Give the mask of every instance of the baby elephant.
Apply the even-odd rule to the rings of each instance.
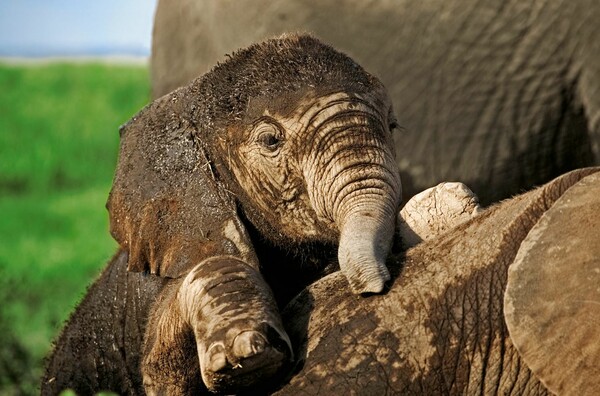
[[[254,386],[277,374],[293,358],[290,345],[277,308],[323,271],[331,250],[335,249],[341,270],[354,293],[380,293],[390,276],[384,262],[390,251],[401,194],[401,187],[391,135],[396,123],[388,96],[382,84],[348,57],[307,35],[287,35],[242,49],[192,83],[151,103],[122,128],[119,163],[108,203],[112,234],[128,254],[128,271],[149,272],[159,277],[184,279],[165,291],[156,303],[145,338],[142,370],[147,393],[178,392],[176,384],[165,384],[159,375],[178,361],[172,346],[191,332],[195,340],[202,379],[209,391],[232,392]],[[197,370],[183,365],[180,370]]]

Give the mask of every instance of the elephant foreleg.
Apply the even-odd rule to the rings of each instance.
[[[146,390],[148,394],[186,394],[197,390],[201,384],[200,377],[210,391],[220,393],[252,388],[254,384],[266,385],[292,361],[291,344],[284,330],[276,304],[269,288],[258,271],[237,258],[229,256],[219,256],[205,260],[194,268],[186,277],[167,288],[157,303],[146,332],[142,370]],[[197,352],[197,357],[189,354]]]

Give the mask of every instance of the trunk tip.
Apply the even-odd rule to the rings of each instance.
[[[388,270],[385,264],[374,263],[374,265],[368,266],[361,266],[360,270],[351,272],[343,271],[354,294],[378,294],[384,291],[386,283],[391,278]]]

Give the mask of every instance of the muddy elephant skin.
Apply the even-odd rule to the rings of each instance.
[[[415,194],[442,181],[460,181],[472,188],[484,205],[515,195],[573,169],[598,163],[600,145],[600,30],[596,28],[600,15],[600,6],[596,0],[519,1],[473,0],[425,1],[389,0],[363,1],[357,0],[323,1],[289,0],[264,1],[246,0],[160,0],[155,17],[151,61],[153,93],[156,98],[202,74],[226,54],[257,40],[287,31],[308,31],[349,55],[380,79],[388,89],[403,132],[394,136],[406,200]]]
[[[332,274],[311,285],[285,308],[283,318],[300,359],[296,374],[277,394],[395,394],[542,395],[549,394],[570,395],[597,394],[600,388],[600,334],[597,329],[600,312],[596,304],[600,299],[600,256],[594,255],[600,235],[600,218],[597,211],[600,206],[600,174],[596,168],[569,173],[537,189],[491,207],[472,220],[437,238],[422,243],[389,261],[394,283],[386,294],[360,300],[340,289],[340,274]],[[569,250],[570,244],[583,250]]]
[[[436,238],[425,241],[408,251],[393,254],[387,261],[394,281],[386,294],[362,298],[349,292],[342,273],[334,273],[316,282],[297,296],[283,311],[284,322],[293,342],[297,360],[296,368],[287,379],[268,392],[285,395],[308,394],[529,394],[597,394],[600,389],[598,366],[600,347],[596,326],[600,313],[591,301],[599,301],[598,256],[591,258],[586,254],[599,238],[600,220],[592,215],[600,204],[600,169],[586,169],[567,174],[538,189],[491,207],[471,220]],[[178,287],[182,279],[169,280],[127,272],[125,252],[116,256],[76,310],[61,337],[50,367],[73,357],[78,364],[56,366],[63,370],[85,367],[87,387],[75,388],[85,395],[93,390],[108,389],[124,394],[142,394],[141,379],[136,367],[142,348],[143,327],[148,321],[149,302],[162,299]],[[526,260],[530,253],[553,242],[539,237],[564,229],[570,230],[570,239],[561,233],[559,245],[565,247],[572,243],[589,247],[565,260],[562,255]],[[195,341],[189,332],[173,350],[180,355],[182,366],[196,359]],[[566,280],[577,279],[577,288],[555,287],[555,275]],[[549,311],[531,305],[541,298],[544,304],[565,301]],[[52,394],[52,378],[47,376],[42,386],[42,394]],[[129,370],[106,372],[109,360]],[[562,345],[553,345],[557,337],[539,338],[544,333],[559,334]],[[580,213],[587,221],[578,225],[580,217],[566,215]],[[198,386],[198,377],[184,379]],[[530,284],[532,278],[535,286],[524,291],[523,285]],[[174,365],[170,374],[177,378]],[[531,266],[524,274],[522,266]],[[116,318],[107,323],[105,317]]]

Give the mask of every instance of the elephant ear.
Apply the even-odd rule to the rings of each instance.
[[[507,288],[505,294],[505,317],[511,338],[524,361],[548,389],[557,394],[600,395],[600,172],[586,177],[568,189],[541,218],[522,243],[513,264],[509,268]]]
[[[157,100],[144,109],[121,128],[120,152],[116,173],[107,205],[110,217],[111,234],[129,254],[128,267],[130,271],[147,271],[164,277],[177,277],[183,275],[205,258],[223,254],[236,256],[249,263],[257,262],[246,231],[237,215],[234,200],[214,177],[209,160],[197,140],[196,129],[185,114],[185,96],[180,90]]]

